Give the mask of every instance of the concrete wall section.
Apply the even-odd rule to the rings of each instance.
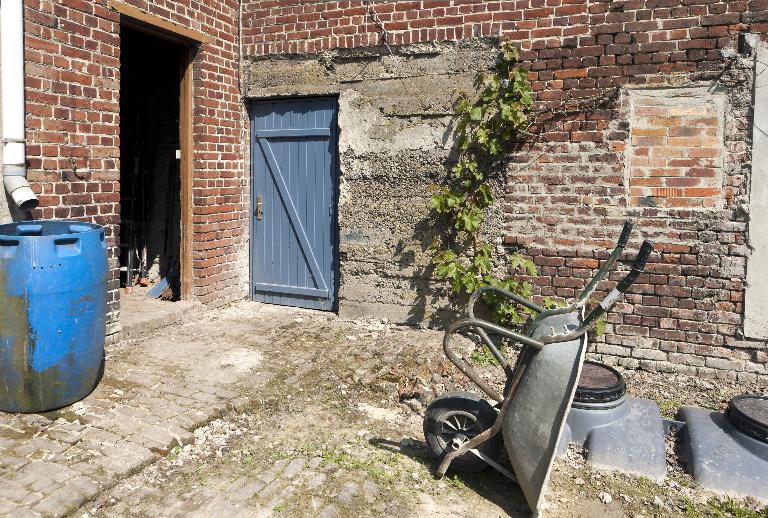
[[[749,241],[752,251],[747,263],[747,286],[745,294],[745,307],[744,332],[747,337],[764,339],[768,338],[768,277],[768,81],[762,79],[768,71],[768,48],[762,44],[757,50],[756,65],[756,82],[754,92],[754,109],[751,190],[749,209],[750,218],[749,231]]]
[[[246,65],[246,94],[253,99],[279,95],[339,94],[340,203],[339,210],[341,273],[340,314],[352,317],[372,316],[413,323],[429,322],[446,308],[444,284],[430,281],[429,254],[427,248],[439,231],[429,216],[430,204],[429,185],[441,182],[450,166],[452,145],[450,126],[455,102],[461,92],[472,92],[473,77],[478,70],[494,62],[497,51],[495,41],[480,40],[453,44],[431,44],[399,47],[392,56],[383,48],[327,52],[320,55],[249,59]],[[489,222],[489,231],[500,241],[503,218],[498,210]]]

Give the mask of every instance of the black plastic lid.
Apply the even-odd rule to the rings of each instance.
[[[740,395],[735,397],[729,402],[726,414],[730,421],[743,433],[762,442],[768,443],[768,396],[748,395]]]
[[[578,385],[575,393],[574,402],[579,403],[606,403],[616,401],[625,395],[626,391],[626,386],[622,375],[615,369],[609,366],[593,361],[585,361],[582,370]]]

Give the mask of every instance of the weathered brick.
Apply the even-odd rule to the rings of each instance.
[[[547,146],[530,146],[510,169],[504,208],[511,218],[505,225],[505,242],[526,248],[543,275],[533,282],[537,295],[575,295],[597,263],[594,252],[611,246],[625,216],[638,219],[638,227],[658,244],[648,269],[652,274],[638,283],[615,310],[614,332],[628,340],[649,336],[664,341],[665,350],[705,357],[729,349],[757,351],[756,363],[768,363],[762,342],[727,341],[740,330],[745,286],[724,284],[744,280],[746,259],[745,223],[734,216],[735,202],[748,196],[749,105],[749,73],[737,62],[727,68],[718,49],[731,45],[738,31],[768,32],[765,1],[755,1],[735,12],[725,0],[712,0],[701,6],[678,0],[665,0],[653,9],[631,1],[615,12],[604,2],[520,6],[505,2],[463,2],[459,7],[446,0],[423,2],[376,2],[375,9],[381,15],[393,45],[502,35],[517,41],[536,90],[537,108],[556,110],[569,101],[577,107],[564,119],[545,129]],[[334,49],[380,45],[380,33],[366,17],[366,6],[353,2],[325,9],[323,3],[294,0],[243,0],[242,38],[238,40],[238,4],[232,0],[161,0],[157,2],[135,1],[138,8],[212,35],[213,41],[202,46],[195,61],[197,114],[194,122],[195,296],[214,305],[243,296],[248,279],[247,263],[237,258],[248,238],[246,115],[238,86],[239,42],[246,59],[279,54],[313,54]],[[42,202],[34,218],[81,218],[105,224],[110,241],[112,277],[116,279],[120,192],[119,119],[120,61],[119,19],[99,1],[64,3],[27,2],[27,99],[30,176]],[[667,86],[673,82],[707,86],[724,69],[721,81],[730,95],[724,120],[709,102],[682,102],[677,95],[659,96],[629,106],[612,96],[624,86]],[[112,281],[109,313],[113,328],[118,315],[117,283]],[[605,343],[604,355],[626,352],[618,343]],[[85,181],[72,172],[72,163],[90,175]],[[62,38],[48,37],[55,22]],[[88,7],[90,23],[83,23],[83,5]],[[613,276],[602,287],[610,289],[620,276]]]
[[[40,195],[40,207],[32,212],[35,218],[77,218],[106,225],[111,258],[117,255],[117,225],[119,221],[119,114],[120,62],[119,58],[120,30],[114,14],[102,6],[100,1],[55,3],[26,3],[27,114],[28,136],[29,176]],[[197,53],[195,95],[198,105],[205,105],[208,112],[233,123],[216,127],[197,114],[193,130],[196,149],[200,149],[204,135],[216,138],[219,153],[204,159],[196,157],[193,176],[206,184],[241,188],[245,175],[245,151],[241,138],[243,109],[237,85],[236,49],[232,44],[238,29],[237,4],[230,0],[221,1],[164,0],[157,2],[140,1],[133,6],[150,13],[196,29],[214,38]],[[235,267],[236,257],[229,251],[229,260],[221,264],[233,274],[227,282],[217,282],[216,298],[241,298],[238,276],[247,273]],[[200,202],[226,216],[225,220],[237,222],[244,229],[245,215],[249,212],[245,205],[223,205],[215,195]],[[199,227],[214,218],[197,216],[193,239],[208,246],[217,246]],[[201,293],[210,283],[210,273],[196,269],[195,289]],[[108,312],[112,329],[119,316],[118,297],[110,297]],[[50,37],[47,26],[54,19],[58,29],[56,38]],[[92,11],[86,23],[82,17],[82,5]],[[203,80],[214,72],[218,74],[216,82]],[[241,233],[236,242],[245,243],[245,234]]]
[[[705,366],[705,359],[701,357],[692,354],[670,353],[668,356],[668,360],[673,363],[677,363],[685,365],[698,366]]]
[[[707,357],[705,363],[706,367],[722,370],[742,370],[744,367],[744,362],[739,360],[730,360],[721,358],[717,358]]]
[[[630,348],[612,345],[606,344],[597,344],[596,350],[598,353],[619,356],[629,356],[631,352]]]
[[[641,359],[646,360],[658,360],[662,361],[667,359],[667,353],[659,350],[649,349],[643,349],[637,348],[632,350],[632,357]]]

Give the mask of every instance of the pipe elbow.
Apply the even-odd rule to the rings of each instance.
[[[8,175],[4,170],[4,176],[3,181],[6,192],[10,195],[12,199],[18,208],[23,211],[29,211],[38,207],[39,203],[38,199],[24,175],[19,176],[15,175]]]

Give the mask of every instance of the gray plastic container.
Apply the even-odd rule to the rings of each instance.
[[[568,418],[559,446],[560,455],[565,453],[569,443],[580,445],[587,450],[587,461],[596,467],[621,471],[645,476],[656,481],[662,480],[666,475],[666,455],[664,426],[658,407],[654,401],[638,398],[624,396],[617,401],[606,403],[574,403]]]
[[[688,469],[699,485],[706,489],[739,497],[748,496],[768,502],[768,445],[744,433],[723,413],[696,407],[682,407],[678,414],[679,419],[686,423],[681,432]]]

